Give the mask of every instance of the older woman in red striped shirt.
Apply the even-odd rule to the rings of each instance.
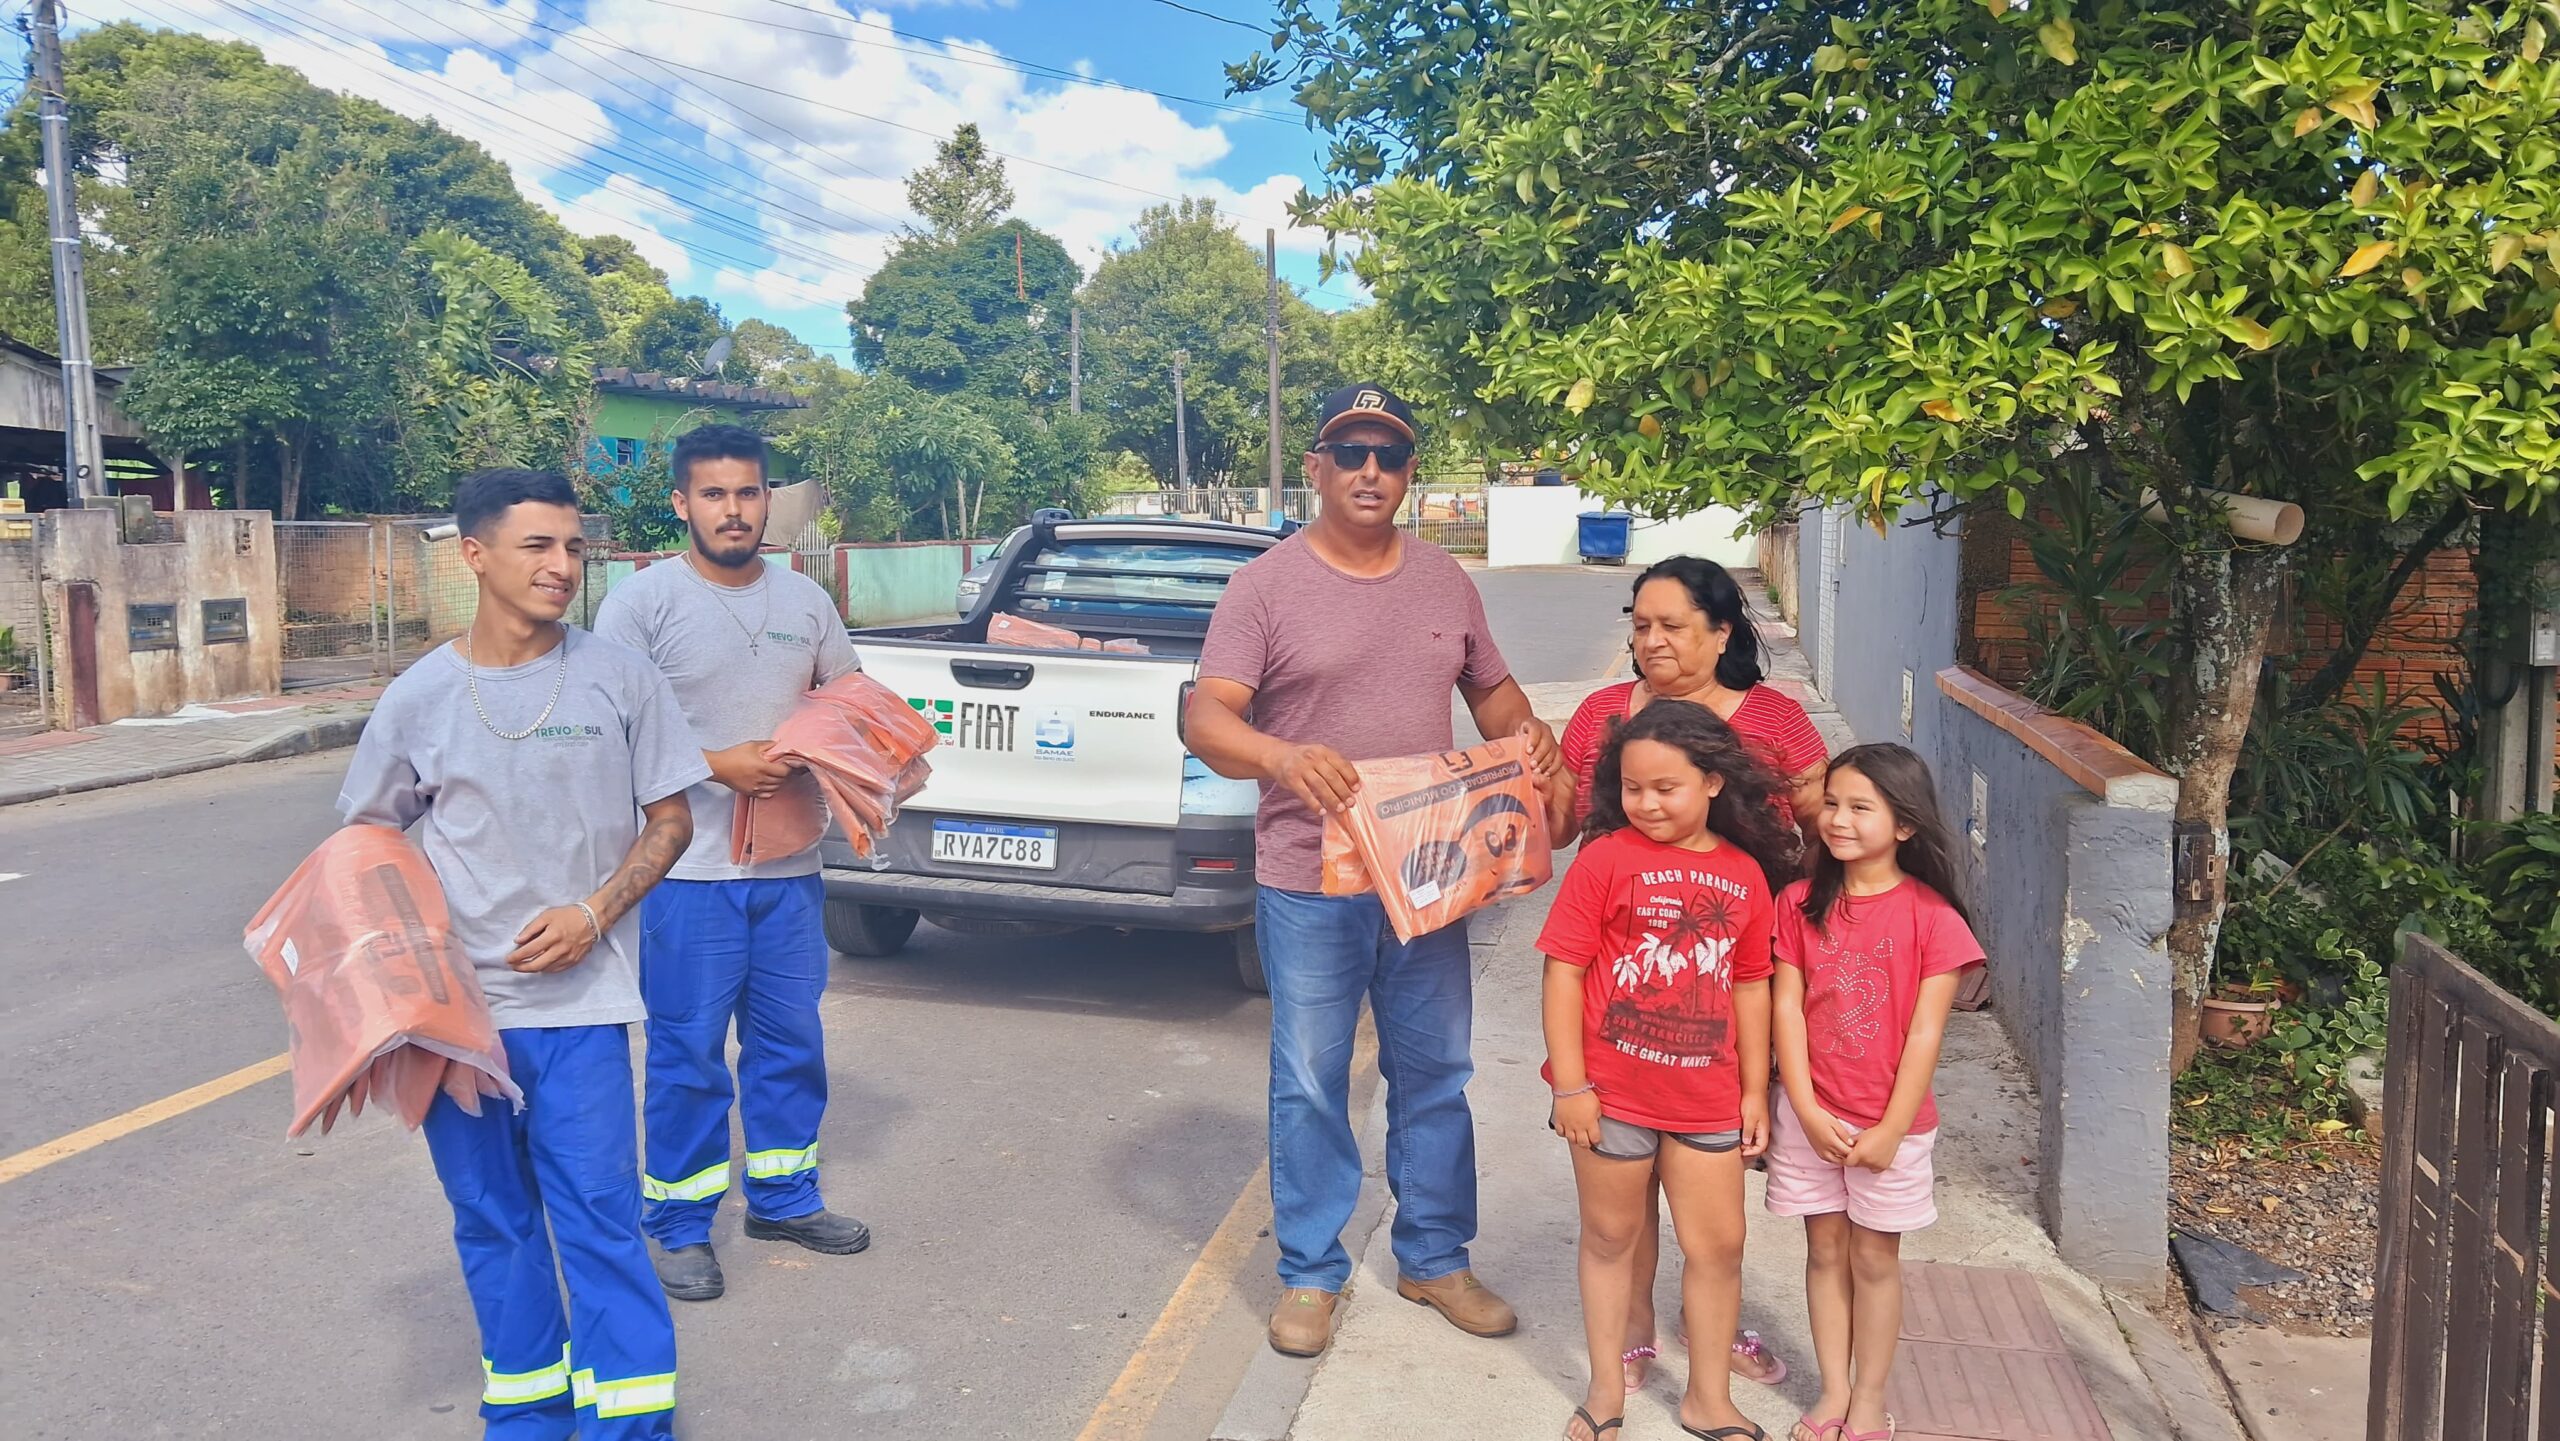
[[[1721,565],[1696,557],[1676,555],[1645,569],[1634,585],[1630,649],[1639,678],[1602,687],[1580,705],[1563,732],[1558,749],[1576,781],[1566,831],[1578,831],[1590,809],[1590,780],[1603,742],[1616,724],[1658,699],[1699,703],[1726,721],[1786,784],[1783,788],[1798,823],[1809,835],[1821,808],[1828,748],[1801,704],[1765,682],[1760,662],[1760,646],[1739,586]],[[1657,1355],[1653,1281],[1658,1265],[1658,1224],[1649,1209],[1648,1222],[1639,1233],[1636,1288],[1623,1359],[1629,1393],[1641,1388]],[[1734,1340],[1733,1374],[1770,1386],[1785,1380],[1787,1366],[1747,1330]]]

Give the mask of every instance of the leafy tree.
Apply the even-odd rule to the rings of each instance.
[[[598,350],[599,363],[676,376],[700,375],[713,345],[727,333],[728,325],[717,307],[700,296],[676,297],[661,286],[650,287],[618,271],[598,279],[596,293],[608,328]]]
[[[856,362],[863,370],[894,375],[922,389],[940,393],[966,391],[993,398],[1016,399],[1043,407],[1064,401],[1068,387],[1068,307],[1082,275],[1056,239],[1019,221],[1007,221],[943,242],[918,242],[903,247],[868,278],[862,296],[847,305]]]
[[[1993,504],[2027,515],[2044,479],[2077,468],[2123,499],[2157,492],[2175,561],[2164,761],[2180,780],[2178,816],[2224,843],[2228,797],[2289,552],[2234,543],[2207,488],[2293,499],[2345,526],[2464,508],[2534,513],[2560,485],[2560,66],[2548,7],[2425,0],[2219,0],[2166,7],[2113,0],[1914,0],[1889,6],[1765,0],[1721,10],[1609,0],[1530,5],[1349,0],[1326,30],[1304,0],[1284,0],[1284,59],[1237,67],[1243,86],[1294,80],[1298,101],[1335,135],[1325,221],[1366,244],[1357,269],[1510,436],[1550,442],[1588,482],[1664,509],[1720,500],[1780,516],[1805,501],[1852,502],[1881,524],[1912,503]],[[2169,938],[2182,1023],[2208,977],[2220,914],[2215,904],[2184,909]]]
[[[428,286],[418,363],[409,377],[412,411],[419,419],[406,438],[419,452],[415,469],[424,472],[441,465],[454,474],[499,465],[573,469],[583,450],[576,437],[593,394],[587,348],[570,332],[552,296],[523,265],[456,231],[437,230],[419,239],[412,256],[426,271]]]
[[[989,492],[1009,486],[1015,473],[1015,454],[997,427],[965,398],[928,392],[894,376],[873,376],[806,425],[781,438],[777,446],[807,475],[826,484],[849,537],[894,539],[957,538],[971,535]]]
[[[1187,351],[1184,383],[1194,484],[1263,484],[1268,385],[1265,331],[1267,284],[1261,255],[1231,230],[1211,199],[1149,206],[1137,223],[1135,244],[1107,255],[1084,291],[1088,405],[1106,422],[1106,444],[1142,455],[1164,486],[1177,482],[1172,372],[1174,352]],[[1335,379],[1328,318],[1286,287],[1282,295],[1283,397],[1311,398]],[[1313,415],[1304,407],[1283,420],[1303,431]],[[1301,446],[1305,435],[1290,435],[1287,443]]]
[[[927,230],[912,235],[928,242],[946,244],[993,225],[1011,210],[1016,198],[1006,178],[1003,160],[987,150],[977,124],[965,123],[957,127],[950,139],[937,144],[936,160],[907,177],[906,192],[910,209],[926,222]]]

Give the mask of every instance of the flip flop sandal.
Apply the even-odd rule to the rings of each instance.
[[[1584,1407],[1576,1406],[1572,1420],[1579,1420],[1589,1429],[1595,1441],[1604,1436],[1607,1431],[1623,1428],[1624,1417],[1614,1418],[1604,1423],[1595,1421]]]
[[[1843,1420],[1839,1434],[1843,1441],[1895,1441],[1899,1425],[1889,1412],[1886,1417],[1886,1426],[1884,1430],[1860,1433],[1849,1431]]]
[[[1628,1349],[1621,1355],[1622,1368],[1658,1359],[1660,1354],[1655,1346],[1648,1344]],[[1631,1396],[1641,1392],[1649,1378],[1650,1366],[1647,1366],[1648,1375],[1626,1383],[1626,1393]]]
[[[1820,1441],[1846,1431],[1846,1422],[1844,1418],[1818,1422],[1807,1416],[1799,1419],[1790,1434],[1790,1441],[1803,1441],[1806,1437],[1813,1441]]]
[[[1763,1361],[1774,1370],[1765,1377],[1747,1374],[1742,1378],[1767,1387],[1775,1387],[1783,1383],[1789,1375],[1789,1369],[1783,1358],[1768,1348],[1759,1332],[1746,1330],[1742,1334],[1742,1339],[1732,1344],[1731,1349],[1735,1355],[1757,1362]]]
[[[1690,1436],[1698,1438],[1702,1441],[1768,1441],[1766,1433],[1755,1424],[1747,1424],[1743,1426],[1703,1429],[1680,1422],[1681,1430]],[[1884,1441],[1892,1441],[1888,1436]]]

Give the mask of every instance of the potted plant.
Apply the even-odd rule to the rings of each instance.
[[[2227,909],[2215,956],[2215,982],[2202,1002],[2198,1031],[2206,1045],[2239,1050],[2260,1041],[2272,1031],[2284,1000],[2287,949],[2306,933],[2304,924],[2309,918],[2292,912],[2309,909],[2296,898],[2275,891],[2235,896]]]

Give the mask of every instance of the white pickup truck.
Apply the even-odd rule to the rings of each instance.
[[[1230,933],[1239,980],[1256,992],[1265,988],[1253,927],[1255,785],[1218,777],[1185,748],[1180,725],[1212,611],[1230,575],[1282,538],[1280,532],[1201,522],[1042,520],[1013,534],[969,612],[952,622],[851,631],[863,668],[933,720],[941,734],[928,785],[899,815],[875,869],[833,836],[824,849],[825,927],[833,948],[856,957],[888,956],[903,947],[920,919]],[[990,645],[988,622],[1004,612],[1107,641],[1137,641],[1147,654]]]

